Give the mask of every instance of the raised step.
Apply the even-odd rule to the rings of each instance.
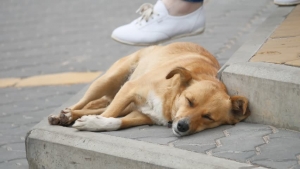
[[[272,125],[278,127],[300,131],[300,125],[299,121],[300,117],[300,35],[300,7],[299,5],[292,10],[286,20],[284,14],[291,9],[287,8],[279,8],[276,13],[266,20],[251,37],[230,59],[223,67],[219,73],[230,94],[237,94],[246,96],[249,100],[250,104],[251,116],[245,121],[250,122]],[[281,23],[279,27],[276,27]]]

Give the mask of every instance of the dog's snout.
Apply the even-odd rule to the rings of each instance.
[[[183,132],[185,132],[189,130],[189,124],[185,121],[187,120],[180,120],[177,125],[177,127],[178,131]]]

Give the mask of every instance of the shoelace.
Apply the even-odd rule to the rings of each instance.
[[[136,23],[140,24],[144,19],[147,23],[149,19],[154,17],[151,17],[155,14],[159,16],[159,14],[154,11],[154,6],[152,4],[148,3],[144,3],[144,4],[140,6],[138,10],[135,12],[140,14],[142,15],[140,20]]]

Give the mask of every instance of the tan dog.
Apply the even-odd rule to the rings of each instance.
[[[207,51],[203,48],[193,43],[175,43],[165,46],[152,46],[138,51],[117,61],[104,75],[100,77],[93,83],[80,101],[76,104],[64,110],[58,116],[52,115],[48,118],[50,124],[56,125],[70,125],[77,120],[73,126],[79,130],[98,131],[108,131],[121,129],[135,126],[156,124],[157,125],[165,125],[173,121],[172,127],[173,133],[178,136],[182,136],[192,134],[208,128],[212,128],[224,124],[234,124],[244,119],[250,115],[248,107],[248,101],[245,97],[239,96],[229,96],[223,83],[219,81],[216,77],[219,65],[216,59]]]

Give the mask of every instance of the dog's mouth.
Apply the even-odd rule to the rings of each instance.
[[[179,137],[182,136],[180,132],[173,128],[172,129],[172,130],[174,134],[175,135]]]

